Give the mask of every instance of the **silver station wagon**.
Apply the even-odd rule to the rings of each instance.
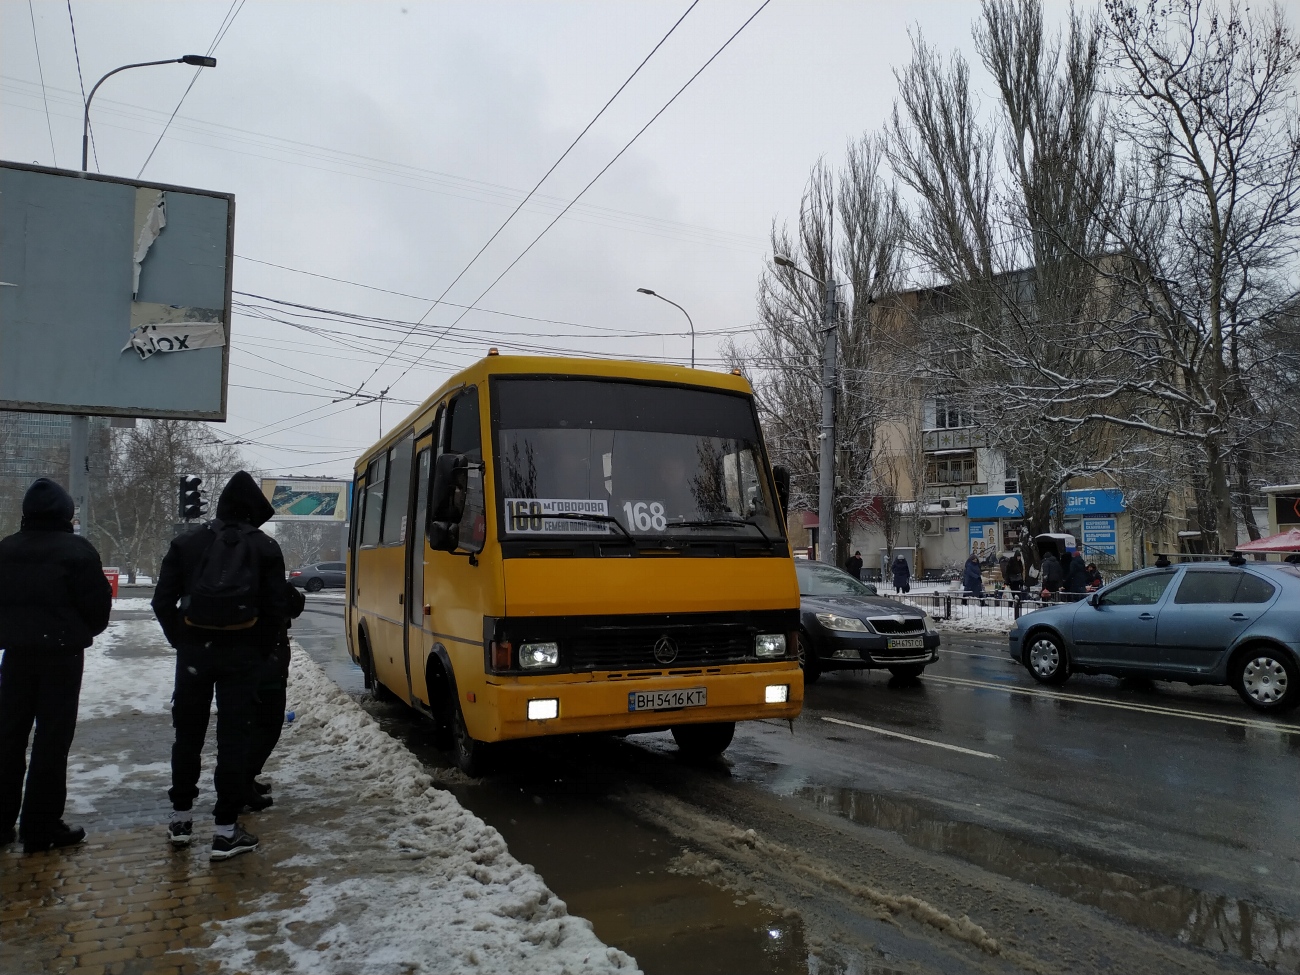
[[[1136,571],[1078,602],[1043,609],[1022,616],[1009,632],[1009,653],[1041,684],[1062,684],[1073,673],[1151,678],[1197,684],[1232,685],[1248,705],[1262,712],[1282,712],[1300,703],[1300,568],[1287,564],[1236,561],[1202,563]]]

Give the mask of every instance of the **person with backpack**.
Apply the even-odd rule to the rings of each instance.
[[[0,846],[14,842],[17,824],[26,854],[76,845],[85,840],[85,828],[68,826],[62,819],[67,795],[67,759],[75,733],[85,650],[108,625],[112,606],[111,587],[102,570],[99,554],[89,541],[73,533],[74,501],[59,484],[41,477],[32,483],[23,498],[21,530],[0,541],[0,728]],[[30,764],[26,754],[31,739]]]
[[[172,814],[168,829],[169,841],[176,846],[188,845],[192,837],[192,814],[213,695],[217,703],[217,758],[214,780],[216,794],[211,860],[222,860],[257,848],[258,838],[244,830],[236,818],[247,800],[249,728],[259,670],[280,639],[288,613],[283,556],[276,541],[257,529],[275,513],[250,474],[239,470],[220,493],[214,521],[174,538],[161,566],[152,606],[168,641],[178,651],[172,708],[175,737],[172,750]]]
[[[269,787],[256,780],[279,740],[286,716],[288,679],[291,651],[288,634],[292,619],[299,617],[305,608],[306,601],[303,592],[285,582],[288,614],[274,649],[263,661],[255,682],[247,767],[249,779],[245,810],[256,812],[273,805]]]
[[[1061,564],[1055,553],[1049,552],[1043,556],[1040,567],[1040,574],[1042,585],[1041,599],[1046,600],[1055,596],[1062,588],[1065,578]]]

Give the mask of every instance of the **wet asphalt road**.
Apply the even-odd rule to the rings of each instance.
[[[1282,720],[1259,718],[1229,690],[1172,684],[1128,685],[1110,678],[1073,678],[1061,688],[1043,689],[1007,657],[1001,636],[946,635],[941,659],[920,681],[902,685],[881,673],[829,674],[809,688],[800,720],[743,724],[724,761],[703,767],[682,763],[667,735],[532,744],[510,751],[497,774],[478,782],[465,781],[429,743],[427,729],[402,706],[376,704],[361,692],[361,674],[346,657],[338,597],[313,597],[293,633],[317,662],[426,762],[459,798],[502,832],[516,856],[534,865],[574,912],[590,918],[603,939],[632,953],[647,972],[1300,971],[1300,712]]]

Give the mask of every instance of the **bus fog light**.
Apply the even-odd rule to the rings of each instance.
[[[559,651],[558,644],[554,642],[538,642],[536,643],[525,643],[519,647],[519,666],[524,669],[536,669],[556,666],[559,661]]]
[[[758,634],[755,638],[755,656],[769,658],[784,656],[786,651],[786,638],[784,634]]]
[[[527,716],[529,720],[544,720],[553,719],[558,716],[558,699],[534,699],[527,702]]]
[[[765,703],[771,704],[778,703],[785,703],[788,701],[789,685],[782,684],[780,685],[767,685],[765,689]]]

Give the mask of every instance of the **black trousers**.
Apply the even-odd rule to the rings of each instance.
[[[217,704],[217,758],[214,781],[217,797],[213,818],[218,825],[234,824],[247,796],[247,756],[253,692],[263,651],[249,646],[185,647],[178,648],[172,713],[175,738],[172,750],[172,786],[168,794],[175,811],[190,811],[197,796],[202,754],[214,692]]]
[[[65,652],[30,652],[8,649],[0,662],[0,831],[12,829],[17,821],[25,840],[38,840],[50,834],[64,813],[67,789],[67,758],[74,738],[85,651]],[[28,739],[31,738],[31,758],[27,760]]]

